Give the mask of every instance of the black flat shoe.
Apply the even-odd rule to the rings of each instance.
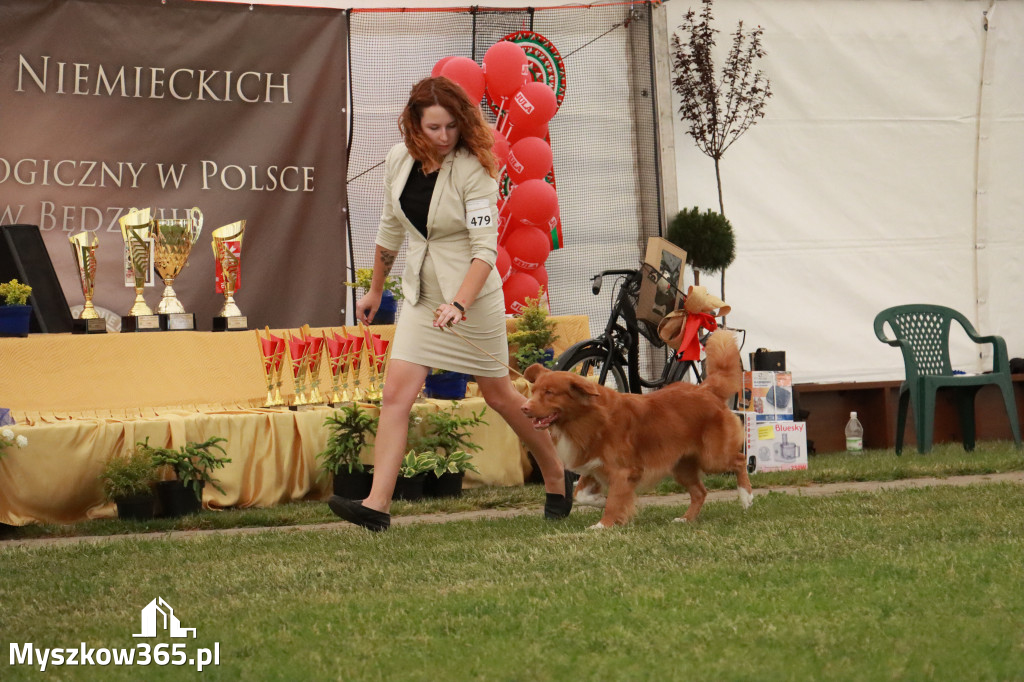
[[[573,492],[574,484],[578,477],[574,472],[566,469],[564,473],[565,491],[564,495],[546,493],[546,499],[544,509],[544,517],[549,520],[557,520],[565,518],[570,514],[573,504]]]
[[[390,525],[390,514],[374,510],[362,505],[360,501],[347,499],[333,494],[328,501],[328,506],[335,515],[349,522],[375,532],[381,532],[387,530]]]

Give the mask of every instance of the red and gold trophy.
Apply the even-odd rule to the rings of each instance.
[[[280,389],[282,382],[282,373],[285,351],[285,342],[283,338],[273,335],[266,326],[267,337],[265,338],[257,332],[268,391],[264,406],[270,407],[284,404]]]
[[[323,356],[324,342],[323,337],[312,335],[309,325],[304,325],[302,329],[303,339],[307,344],[307,362],[309,381],[310,386],[308,404],[323,404],[325,401],[319,389],[320,381],[320,369]]]
[[[366,400],[375,403],[381,402],[382,396],[382,386],[385,366],[387,359],[387,350],[390,342],[383,339],[378,335],[370,331],[369,327],[361,325],[363,333],[364,343],[367,349],[367,354],[369,361],[369,386],[366,392]]]
[[[331,378],[331,394],[328,402],[333,405],[348,402],[347,387],[347,370],[348,356],[347,352],[350,342],[347,336],[342,336],[334,332],[331,337],[327,337],[327,332],[323,332],[323,338],[329,363]],[[344,384],[339,383],[342,376],[344,376]]]
[[[363,354],[362,352],[364,340],[363,337],[356,335],[350,335],[351,342],[348,356],[349,360],[348,364],[353,376],[353,386],[350,398],[352,402],[357,402],[365,399],[364,391],[360,386]]]
[[[241,220],[218,228],[213,231],[211,244],[215,258],[215,293],[223,293],[225,301],[218,316],[213,319],[213,331],[242,330],[247,329],[247,318],[243,316],[234,300],[234,296],[240,285],[240,261],[242,242],[245,230],[246,220]]]
[[[291,403],[292,409],[308,404],[308,400],[306,383],[308,372],[309,344],[300,336],[293,336],[289,334],[287,341],[290,358],[290,364],[293,375],[295,395]]]

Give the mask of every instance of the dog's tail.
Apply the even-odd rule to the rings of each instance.
[[[742,388],[742,362],[734,335],[727,331],[719,331],[712,334],[705,343],[707,377],[699,388],[709,391],[730,405],[733,398]]]

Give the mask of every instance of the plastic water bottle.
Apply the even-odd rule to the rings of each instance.
[[[863,426],[858,420],[856,412],[851,412],[849,420],[845,427],[846,449],[849,452],[861,452],[863,449]]]

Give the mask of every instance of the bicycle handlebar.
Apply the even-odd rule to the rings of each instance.
[[[592,293],[595,295],[599,294],[601,289],[604,277],[611,275],[635,275],[638,271],[635,269],[614,269],[604,271],[596,275],[592,279]]]

